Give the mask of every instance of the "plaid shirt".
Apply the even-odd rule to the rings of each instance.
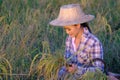
[[[95,58],[99,58],[103,59],[103,50],[102,45],[98,39],[97,37],[96,37],[87,30],[89,29],[84,28],[84,31],[82,35],[80,43],[77,49],[75,47],[74,42],[74,38],[73,38],[69,36],[66,38],[66,51],[69,51],[73,54],[77,55],[77,58],[78,62],[84,64],[90,62],[90,60],[94,59]],[[79,67],[81,72],[83,72],[80,74],[83,74],[86,70],[90,70],[94,71],[96,68],[100,68],[98,69],[103,70],[104,65],[103,64],[103,63],[99,61],[95,61],[97,62],[94,62],[94,66],[96,67],[92,68],[94,67],[83,68],[81,71],[81,66],[78,66],[78,73],[79,71]]]

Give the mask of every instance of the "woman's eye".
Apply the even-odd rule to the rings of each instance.
[[[70,31],[72,29],[66,28],[65,29],[66,31]]]
[[[67,29],[69,31],[72,29]]]

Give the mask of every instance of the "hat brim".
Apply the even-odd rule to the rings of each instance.
[[[88,22],[94,19],[94,16],[92,15],[86,15],[78,19],[74,20],[69,20],[65,21],[67,20],[62,20],[58,18],[54,20],[52,20],[49,24],[54,26],[58,26],[62,27],[70,25],[79,24],[83,23]]]

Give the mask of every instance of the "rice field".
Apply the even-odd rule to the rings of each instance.
[[[59,67],[63,65],[64,65],[63,55],[65,46],[65,42],[66,34],[64,30],[62,28],[50,26],[48,23],[53,19],[57,17],[58,15],[60,6],[66,4],[74,3],[78,3],[82,6],[84,11],[91,14],[95,15],[95,19],[89,24],[93,34],[94,34],[99,38],[103,45],[104,51],[104,61],[106,62],[108,70],[109,71],[117,73],[120,73],[120,0],[0,0],[0,80],[53,80],[57,77],[56,72],[57,72]],[[42,66],[43,67],[46,66],[43,70]],[[100,73],[103,77],[104,75]],[[89,80],[91,79],[87,79],[85,80]]]

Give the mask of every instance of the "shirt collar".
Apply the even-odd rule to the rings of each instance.
[[[82,36],[86,38],[87,38],[90,32],[89,31],[87,28],[84,28],[84,31]]]
[[[85,42],[86,41],[89,34],[90,33],[88,29],[86,28],[84,28],[84,31],[82,35],[81,42]],[[73,46],[74,50],[75,52],[76,50],[76,48],[74,43],[75,39],[75,37],[73,37],[72,39],[71,37],[71,42]]]

